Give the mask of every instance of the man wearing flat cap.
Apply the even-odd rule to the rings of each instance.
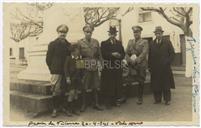
[[[141,31],[143,30],[141,26],[133,26],[132,28],[134,36],[134,39],[130,39],[127,46],[126,51],[126,59],[128,63],[130,72],[129,74],[130,76],[131,77],[139,83],[137,91],[137,95],[138,101],[137,99],[137,104],[139,104],[139,105],[143,103],[143,95],[144,83],[146,76],[147,63],[148,51],[148,41],[141,38]]]
[[[66,25],[62,24],[63,25],[59,25],[56,30],[58,34],[58,38],[57,38],[53,41],[49,43],[47,52],[46,57],[46,63],[52,76],[51,77],[52,91],[53,99],[53,108],[52,117],[56,117],[57,116],[57,112],[60,106],[62,106],[64,111],[66,112],[64,102],[65,104],[65,97],[64,95],[65,91],[64,91],[66,86],[65,82],[64,71],[64,65],[66,56],[70,56],[70,48],[71,44],[65,39],[66,36],[68,31],[68,27]]]
[[[149,56],[149,68],[151,75],[151,85],[154,96],[155,101],[154,104],[158,104],[161,103],[162,94],[165,102],[165,105],[170,105],[171,95],[170,89],[175,87],[173,75],[171,68],[171,62],[173,61],[175,53],[171,41],[163,38],[163,32],[164,32],[161,26],[157,26],[154,32],[156,37],[154,41],[150,43]]]
[[[101,42],[101,52],[103,59],[103,68],[101,76],[101,80],[103,95],[105,102],[106,107],[109,109],[113,106],[112,105],[120,106],[122,95],[122,76],[123,70],[121,64],[122,61],[125,55],[124,49],[122,45],[122,42],[116,39],[117,33],[116,27],[110,27],[109,31],[109,39],[106,40]]]
[[[101,57],[100,49],[98,40],[92,38],[92,34],[94,29],[93,26],[87,25],[86,24],[83,28],[83,30],[85,37],[81,39],[78,41],[78,45],[80,52],[81,55],[85,63],[85,68],[83,72],[84,76],[83,77],[83,86],[84,86],[82,90],[82,103],[81,112],[83,112],[85,111],[87,107],[87,102],[86,104],[87,99],[86,98],[86,94],[88,90],[92,90],[94,100],[94,104],[93,108],[99,111],[103,110],[102,109],[99,104],[99,96],[98,94],[100,86],[100,81],[98,71],[98,61],[100,61]]]

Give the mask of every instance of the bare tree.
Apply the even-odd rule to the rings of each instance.
[[[184,35],[192,37],[192,31],[190,27],[193,22],[192,21],[192,14],[193,8],[191,7],[177,7],[167,8],[157,7],[159,8],[155,7],[141,7],[140,9],[144,11],[148,11],[157,12],[159,14],[164,18],[170,23],[178,27],[183,30],[184,34]],[[134,7],[129,7],[125,13],[124,12],[123,16],[130,12],[134,10]]]
[[[38,35],[43,32],[42,31],[41,27],[30,25],[30,23],[11,23],[10,26],[11,33],[11,37],[10,38],[17,42],[19,42],[24,39],[28,37],[33,37]]]
[[[28,4],[26,5],[27,9],[27,11],[22,11],[18,8],[14,9],[17,11],[11,13],[12,18],[16,20],[18,22],[16,23],[11,22],[10,24],[11,36],[10,38],[17,42],[18,42],[28,37],[32,37],[37,36],[43,32],[43,11],[44,11],[52,6],[52,3],[31,3],[33,4]]]
[[[87,8],[82,8],[84,9],[84,13],[85,23],[94,27],[100,26],[102,24],[107,21],[111,19],[115,19],[116,16],[118,11],[121,8],[117,7],[106,7],[108,8],[104,7],[85,7]]]
[[[193,37],[192,36],[192,31],[190,27],[193,22],[192,21],[192,9],[193,11],[192,7],[174,7],[170,9],[166,8],[158,7],[160,8],[146,7],[142,7],[141,9],[144,11],[151,11],[156,12],[165,18],[166,20],[167,21],[172,24],[178,27],[183,30],[184,34],[187,36]],[[169,11],[171,11],[169,12],[173,15],[170,15],[166,12]]]
[[[149,7],[143,8],[144,7],[140,8],[144,11],[151,11],[156,12],[162,16],[170,23],[180,28],[184,33],[184,35],[192,38],[192,40],[194,40],[192,31],[190,27],[192,24],[193,23],[192,18],[192,14],[193,8],[191,7],[174,7],[170,9],[168,8],[163,8],[161,7],[157,8]],[[185,49],[190,51],[192,55],[192,58],[195,65],[196,63],[196,59],[194,47],[194,45],[190,40],[189,44],[189,48]],[[167,11],[171,12],[168,14]],[[170,14],[171,13],[171,16]]]
[[[161,16],[165,18],[165,20],[174,25],[178,27],[183,31],[185,36],[191,37],[192,38],[188,40],[194,40],[192,31],[190,27],[193,22],[192,19],[192,14],[193,8],[191,7],[174,7],[170,9],[168,8],[163,8],[161,7],[157,8],[147,7],[145,8],[140,8],[144,11],[151,11],[156,12],[161,15]],[[197,61],[196,62],[197,56],[195,54],[194,45],[195,45],[192,41],[188,41],[185,43],[189,43],[189,47],[185,49],[187,50],[185,51],[190,51],[194,65],[195,65]],[[191,71],[194,73],[193,76],[194,79],[196,73],[198,73],[194,71],[196,70]],[[189,67],[192,65],[187,65],[185,66]],[[167,13],[168,10],[170,13]],[[190,61],[188,58],[187,61]],[[171,15],[169,14],[171,13]]]

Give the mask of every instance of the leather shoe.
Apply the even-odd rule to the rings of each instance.
[[[160,101],[155,101],[154,104],[160,104],[162,102]]]
[[[74,110],[75,111],[72,111],[73,114],[77,116],[80,116],[80,113],[79,112]]]
[[[82,112],[86,111],[86,108],[88,108],[84,105],[83,105],[80,110],[80,112]]]
[[[72,116],[71,112],[70,112],[64,108],[62,108],[62,112],[64,112],[68,117],[72,117]]]
[[[141,105],[143,103],[143,99],[141,98],[139,98],[137,102],[138,105]]]
[[[113,108],[112,107],[111,105],[106,105],[106,107],[105,108],[109,110]]]
[[[52,118],[55,118],[57,115],[57,110],[54,109],[51,115]]]
[[[100,111],[104,110],[99,106],[97,105],[93,107],[95,109],[99,111]]]
[[[120,107],[121,105],[118,101],[115,105],[116,107]]]
[[[170,101],[165,101],[165,105],[170,105]]]

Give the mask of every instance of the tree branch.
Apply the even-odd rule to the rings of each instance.
[[[174,20],[179,23],[183,24],[184,23],[180,20],[174,17],[169,17],[169,18]]]
[[[91,8],[87,7],[89,8],[84,8],[84,11],[85,15],[84,13],[85,23],[87,24],[94,25],[92,26],[96,27],[100,25],[105,22],[105,21],[110,20],[110,19],[115,17],[117,12],[120,9],[118,8],[102,8],[104,7]]]
[[[163,8],[161,7],[158,8],[160,9],[156,8],[142,8],[144,7],[140,8],[144,11],[153,11],[158,13],[164,17],[168,22],[179,27],[183,29],[183,24],[179,23],[175,21],[171,20],[172,19],[168,17],[166,13],[165,13]]]
[[[173,10],[178,14],[184,17],[185,17],[185,14],[184,14],[178,10],[174,7]]]
[[[187,12],[187,14],[191,14],[193,9],[191,6]]]

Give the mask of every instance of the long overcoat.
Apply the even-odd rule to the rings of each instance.
[[[143,39],[139,39],[138,41],[135,41],[135,39],[130,39],[132,40],[129,40],[126,50],[126,59],[128,63],[129,67],[131,73],[130,74],[132,74],[132,70],[135,69],[137,71],[136,76],[133,76],[131,75],[132,79],[135,79],[140,82],[144,82],[146,77],[146,73],[147,65],[148,65],[147,63],[148,49],[149,51],[148,41]],[[130,64],[130,58],[134,53],[137,56],[136,60],[137,64],[135,65]]]
[[[175,85],[173,75],[171,68],[171,62],[173,61],[175,53],[172,44],[169,40],[162,38],[160,42],[159,40],[159,43],[156,43],[156,39],[152,42],[150,42],[149,57],[148,62],[151,73],[151,86],[153,91],[157,91],[168,90],[171,88],[175,88]]]
[[[101,74],[101,78],[102,90],[105,97],[114,97],[119,98],[115,96],[120,96],[122,83],[123,82],[122,77],[122,71],[123,73],[122,67],[120,64],[122,60],[125,56],[125,52],[123,46],[122,47],[122,42],[118,40],[115,40],[115,43],[112,43],[110,39],[107,40],[102,42],[101,45],[101,52],[103,60],[103,69]],[[113,52],[117,52],[121,54],[121,57],[117,59],[118,58],[113,57],[112,54]]]

